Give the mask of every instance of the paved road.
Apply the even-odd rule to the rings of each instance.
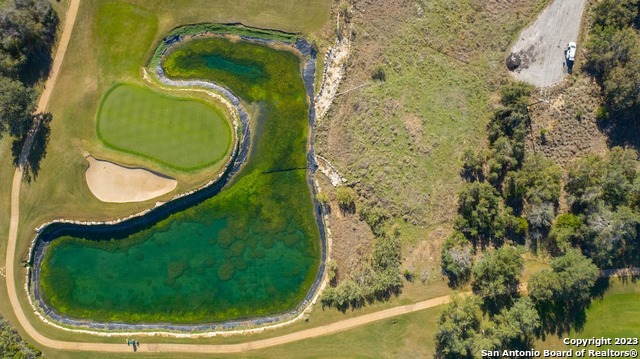
[[[522,32],[519,39],[512,49],[511,53],[520,59],[521,63],[513,73],[517,79],[528,82],[538,87],[547,87],[562,81],[568,70],[563,66],[564,50],[570,41],[577,42],[579,34],[583,12],[586,4],[586,0],[555,0],[541,13],[534,23]],[[580,48],[578,48],[576,61],[580,61]]]

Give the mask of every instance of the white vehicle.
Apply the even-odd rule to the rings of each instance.
[[[565,50],[565,54],[567,62],[573,62],[575,61],[576,47],[576,43],[574,42],[569,42],[568,45],[567,49]]]

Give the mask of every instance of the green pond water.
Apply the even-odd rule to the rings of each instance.
[[[225,86],[246,102],[258,104],[260,110],[254,124],[251,153],[245,166],[230,185],[218,194],[198,205],[177,213],[149,228],[125,238],[100,241],[71,237],[56,238],[50,245],[42,262],[40,287],[44,300],[60,313],[72,317],[100,321],[202,323],[279,313],[293,309],[305,297],[319,269],[320,239],[305,171],[296,168],[305,168],[308,130],[308,105],[301,75],[301,61],[294,53],[248,42],[231,42],[225,38],[215,37],[185,42],[164,57],[163,66],[168,77],[180,79],[200,79],[214,81]]]

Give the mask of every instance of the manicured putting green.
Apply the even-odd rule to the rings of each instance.
[[[229,123],[218,110],[202,101],[167,96],[141,87],[128,84],[117,84],[108,91],[103,100],[98,115],[98,136],[107,145],[118,150],[146,157],[171,167],[183,170],[192,170],[211,165],[223,159],[229,154],[232,141],[232,131]]]

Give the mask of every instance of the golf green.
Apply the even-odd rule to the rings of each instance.
[[[116,84],[105,95],[98,113],[97,127],[98,137],[108,146],[118,150],[142,156],[181,170],[192,170],[215,164],[230,154],[232,139],[232,131],[229,123],[216,108],[202,101],[169,96],[130,84]]]
[[[168,78],[213,81],[226,87],[246,102],[256,104],[259,111],[254,117],[249,157],[240,171],[222,191],[194,206],[173,214],[155,224],[121,238],[106,230],[98,239],[95,234],[68,236],[53,239],[45,252],[40,269],[40,287],[43,300],[60,314],[73,318],[131,323],[193,323],[214,322],[282,313],[293,310],[307,295],[319,271],[321,251],[320,235],[307,174],[307,150],[309,131],[309,105],[301,72],[301,58],[292,51],[273,48],[260,43],[228,40],[222,36],[189,41],[175,46],[163,59],[162,65]]]

